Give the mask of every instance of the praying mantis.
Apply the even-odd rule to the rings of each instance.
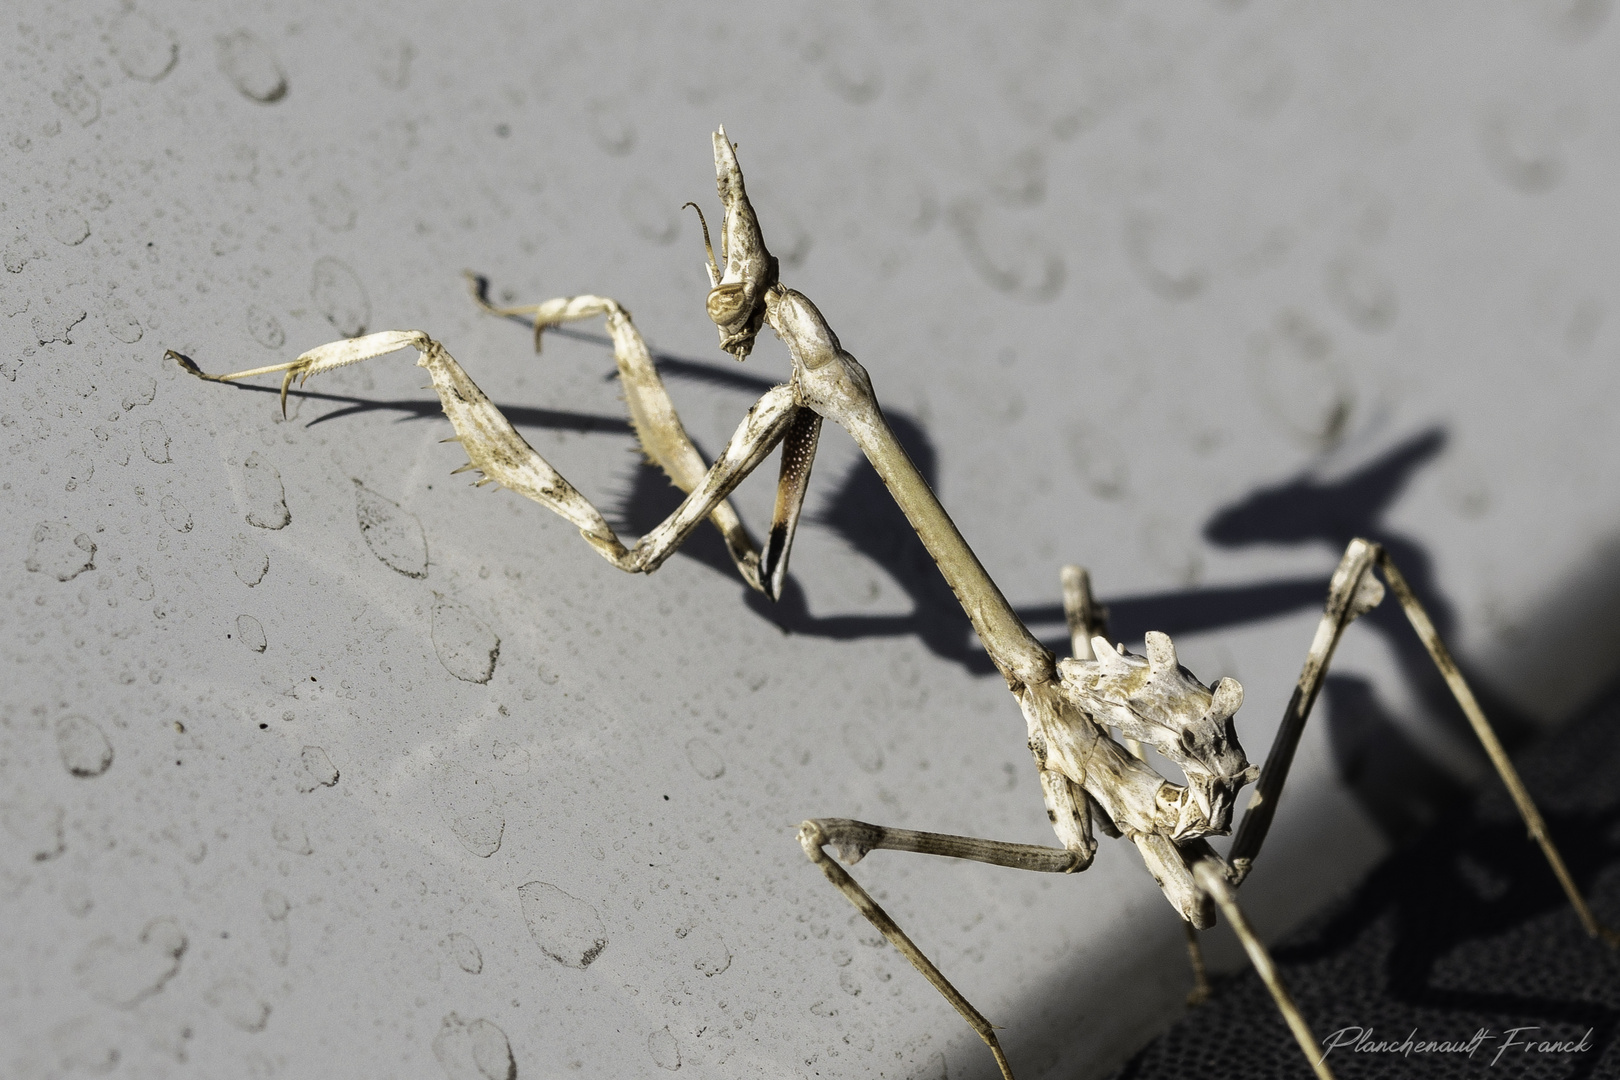
[[[1227,918],[1317,1077],[1332,1077],[1318,1043],[1237,901],[1237,891],[1261,850],[1303,730],[1340,637],[1351,623],[1393,594],[1459,703],[1589,935],[1616,947],[1620,935],[1598,923],[1574,882],[1528,793],[1422,605],[1385,549],[1364,539],[1351,540],[1330,582],[1325,607],[1296,687],[1263,768],[1249,764],[1234,728],[1243,688],[1229,677],[1208,686],[1183,667],[1167,634],[1148,632],[1141,656],[1112,641],[1084,569],[1064,567],[1062,581],[1073,656],[1059,660],[1024,626],[885,421],[866,369],[846,350],[811,299],[783,284],[747,195],[735,148],[722,127],[712,135],[717,187],[723,207],[718,259],[699,207],[711,284],[705,305],[723,350],[744,361],[767,326],[785,343],[792,360],[792,377],[759,397],[712,466],[706,464],[683,427],[645,343],[624,307],[611,298],[583,294],[520,307],[494,307],[475,289],[475,300],[492,314],[531,318],[537,351],[548,327],[603,316],[634,431],[643,450],[687,496],[677,509],[633,544],[622,542],[599,511],[530,446],[438,341],[422,331],[386,331],[321,345],[286,363],[212,376],[178,353],[167,354],[198,378],[224,382],[280,372],[282,406],[293,382],[410,347],[428,373],[468,461],[464,467],[567,518],[606,560],[625,572],[652,573],[707,519],[719,530],[741,578],[772,600],[780,597],[824,419],[844,428],[864,453],[929,551],[1022,711],[1044,801],[1059,846],[1042,846],[891,828],[843,818],[815,818],[801,824],[797,837],[811,863],[930,981],[986,1043],[1006,1080],[1014,1074],[991,1025],[838,861],[852,866],[873,850],[911,851],[1037,872],[1071,874],[1087,869],[1097,850],[1096,830],[1129,840],[1184,923],[1199,987],[1207,990],[1195,932],[1213,925],[1217,911]],[[775,505],[763,552],[745,529],[728,496],[780,445],[781,455]],[[1255,784],[1228,855],[1218,855],[1206,838],[1230,833],[1240,790]],[[1181,769],[1185,784],[1165,778],[1145,761],[1144,744]]]

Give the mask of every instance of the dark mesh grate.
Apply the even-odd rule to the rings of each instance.
[[[1372,1026],[1378,1039],[1468,1039],[1481,1027],[1495,1036],[1473,1055],[1354,1053],[1341,1046],[1328,1060],[1340,1080],[1368,1077],[1502,1077],[1566,1080],[1620,1076],[1620,953],[1587,938],[1499,783],[1491,783],[1475,805],[1450,816],[1419,842],[1382,863],[1345,901],[1273,950],[1287,984],[1320,1040],[1340,1027]],[[1572,872],[1601,921],[1620,928],[1620,687],[1595,708],[1516,759]],[[1213,998],[1144,1049],[1113,1080],[1311,1077],[1312,1073],[1257,977],[1250,970],[1217,983]],[[1591,1028],[1590,1050],[1573,1054],[1507,1052],[1491,1067],[1505,1029],[1539,1024],[1538,1038],[1578,1040]]]

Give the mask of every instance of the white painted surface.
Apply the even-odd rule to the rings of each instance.
[[[1165,618],[1192,670],[1245,683],[1239,733],[1262,759],[1315,620],[1286,583],[1326,577],[1352,530],[1406,538],[1432,560],[1430,585],[1453,606],[1458,652],[1528,718],[1553,722],[1613,674],[1618,386],[1617,34],[1607,2],[1478,6],[1052,5],[1010,22],[977,6],[844,9],[500,5],[208,5],[48,2],[9,14],[1,65],[0,584],[0,1070],[10,1075],[480,1076],[566,1076],[991,1076],[984,1048],[802,858],[791,832],[804,816],[835,815],[1032,842],[1050,839],[1016,709],[994,677],[963,665],[905,587],[939,590],[877,508],[846,439],[829,430],[797,548],[784,636],[730,575],[680,556],[649,580],[619,576],[544,509],[449,479],[461,456],[404,356],[323,376],[282,423],[272,393],[202,385],[159,361],[173,347],[215,372],[275,362],[360,327],[432,332],[574,483],[622,515],[636,470],[599,339],[557,336],[533,359],[524,329],[477,313],[458,276],[471,267],[516,302],[591,290],[622,300],[661,355],[689,428],[712,455],[757,392],[692,377],[698,366],[769,380],[787,369],[770,339],[741,370],[715,349],[696,221],[679,204],[715,205],[707,132],[725,122],[785,282],[813,297],[934,468],[942,499],[1016,606],[1055,611],[1060,563],[1081,560],[1125,621]],[[1176,1014],[1187,979],[1173,916],[1129,849],[1106,842],[1094,868],[1072,881],[875,855],[858,872],[969,996],[999,1024],[1020,1076],[1095,1075]],[[1343,711],[1310,728],[1272,842],[1244,894],[1262,927],[1279,932],[1356,878],[1383,842],[1335,766],[1372,721]],[[1408,740],[1461,776],[1478,775],[1468,743],[1427,713],[1384,634],[1359,626],[1340,655]],[[1445,435],[1386,490],[1298,488],[1276,513],[1255,496],[1294,480],[1340,484],[1436,429]],[[1245,502],[1246,543],[1217,543],[1203,531]],[[756,530],[769,512],[767,483],[739,500]],[[1247,606],[1213,619],[1202,591],[1219,587]]]

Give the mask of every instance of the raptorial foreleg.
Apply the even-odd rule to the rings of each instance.
[[[284,371],[283,398],[295,378],[302,382],[314,375],[409,347],[418,350],[418,365],[427,368],[455,435],[470,460],[458,471],[477,470],[483,474],[477,485],[494,482],[553,510],[579,528],[584,539],[613,564],[629,572],[650,572],[658,567],[704,518],[711,514],[787,433],[798,411],[790,387],[776,387],[756,403],[714,467],[703,472],[680,507],[631,549],[622,543],[601,513],[524,440],[512,425],[440,344],[420,331],[387,331],[317,347],[288,363],[219,376],[205,374],[190,359],[171,350],[168,355],[194,375],[216,382]]]

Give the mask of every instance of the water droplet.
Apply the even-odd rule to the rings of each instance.
[[[127,10],[113,21],[109,33],[113,53],[123,71],[131,78],[150,83],[158,82],[174,68],[179,56],[178,42],[173,32],[144,13],[133,10]]]
[[[274,921],[285,920],[290,910],[290,903],[285,895],[273,888],[265,891],[262,898],[263,907],[267,917]]]
[[[274,315],[254,305],[247,310],[246,322],[249,333],[256,342],[269,349],[280,349],[285,343],[285,332]]]
[[[1017,207],[1038,205],[1044,200],[1047,190],[1047,175],[1045,158],[1037,147],[1029,147],[1022,151],[995,157],[986,177],[988,192],[1001,203]]]
[[[1298,312],[1286,312],[1279,317],[1273,332],[1258,334],[1252,339],[1249,371],[1250,383],[1268,412],[1292,434],[1318,449],[1334,446],[1346,435],[1355,403],[1355,389],[1344,366],[1333,354],[1333,341],[1328,334]]]
[[[1251,39],[1229,54],[1220,64],[1220,79],[1230,99],[1239,112],[1258,119],[1274,116],[1291,97],[1296,80],[1292,65],[1272,44],[1260,39]]]
[[[712,930],[705,929],[688,935],[686,941],[689,955],[695,952],[694,968],[706,976],[711,978],[720,974],[728,969],[732,961],[731,954],[723,939]]]
[[[1581,124],[1579,109],[1552,108],[1530,100],[1516,100],[1510,103],[1499,103],[1487,111],[1480,128],[1480,144],[1487,163],[1498,178],[1511,187],[1526,194],[1544,193],[1556,186],[1565,174],[1567,162],[1564,144]]]
[[[1100,499],[1119,499],[1126,493],[1129,477],[1129,457],[1114,437],[1105,430],[1090,423],[1071,426],[1066,443],[1074,468],[1084,479],[1089,490]]]
[[[459,679],[475,683],[487,683],[492,676],[499,652],[500,638],[464,605],[435,593],[436,602],[431,613],[431,635],[436,655],[446,670]]]
[[[679,237],[680,221],[678,201],[668,198],[649,181],[643,178],[628,184],[620,200],[620,212],[639,236],[648,242],[663,245],[671,244]]]
[[[288,86],[284,72],[266,44],[249,30],[239,30],[218,39],[218,68],[243,96],[257,103],[268,104],[279,101],[286,96]]]
[[[82,126],[88,126],[100,117],[100,94],[81,75],[73,74],[65,78],[61,89],[52,92],[51,97],[56,104],[67,112]]]
[[[291,516],[285,502],[283,485],[278,469],[255,450],[243,463],[244,486],[248,508],[245,517],[249,525],[268,530],[278,530],[290,524]]]
[[[143,336],[143,329],[138,319],[119,305],[115,305],[104,314],[104,324],[109,333],[117,340],[126,344],[137,343]]]
[[[71,335],[74,327],[88,316],[86,310],[70,301],[47,294],[31,305],[34,310],[30,320],[32,329],[39,345],[43,345],[58,341],[67,344],[74,344]]]
[[[304,825],[298,820],[287,818],[277,818],[272,825],[272,837],[278,848],[294,854],[306,855],[311,854],[313,850]]]
[[[318,787],[332,787],[338,782],[340,774],[322,747],[311,745],[303,747],[300,754],[301,774],[298,784],[299,791],[306,793],[314,791]]]
[[[81,573],[94,568],[94,558],[97,547],[88,534],[75,530],[66,520],[55,522],[40,522],[34,529],[25,563],[26,569],[31,572],[47,573],[64,582],[71,580]]]
[[[38,256],[39,252],[33,250],[24,237],[19,237],[12,240],[5,248],[3,258],[4,264],[8,272],[15,273],[20,273],[31,259]],[[24,299],[22,308],[17,313],[26,309],[28,302]]]
[[[65,850],[64,822],[65,812],[63,807],[54,804],[30,805],[0,807],[0,822],[9,834],[21,843],[28,857],[34,861],[43,862],[61,855]]]
[[[450,1080],[516,1080],[517,1071],[507,1035],[496,1025],[486,1019],[465,1020],[453,1012],[445,1017],[432,1043],[432,1051]]]
[[[50,1043],[55,1055],[55,1063],[60,1072],[48,1069],[42,1074],[47,1076],[73,1075],[81,1072],[93,1075],[105,1075],[116,1068],[121,1055],[112,1033],[104,1029],[109,1025],[89,1016],[81,1016],[57,1025],[50,1033]],[[25,1066],[23,1073],[28,1075],[29,1071]]]
[[[340,232],[350,230],[357,220],[358,210],[353,194],[339,181],[311,196],[310,201],[317,220],[331,231]]]
[[[681,1061],[678,1044],[667,1026],[650,1034],[647,1040],[648,1051],[655,1063],[660,1067],[672,1071],[680,1068]]]
[[[959,240],[970,265],[983,281],[997,291],[1036,303],[1051,301],[1061,292],[1066,276],[1066,265],[1062,257],[1050,248],[1049,241],[1032,230],[1023,230],[985,227],[983,206],[975,200],[963,198],[952,203],[945,216]]]
[[[67,246],[75,246],[83,242],[90,234],[90,226],[84,217],[76,209],[66,206],[58,206],[49,211],[46,218],[48,229],[57,240]]]
[[[126,412],[138,406],[149,404],[154,400],[156,389],[155,379],[149,376],[142,379],[138,379],[136,387],[122,398],[122,407]]]
[[[439,763],[434,766],[430,779],[430,786],[434,802],[446,824],[463,847],[476,856],[488,858],[500,848],[505,823],[503,806],[491,780],[454,763]]]
[[[355,272],[341,261],[330,257],[320,259],[315,263],[312,274],[311,296],[316,306],[343,337],[354,337],[363,334],[371,320],[371,309],[368,296]]]
[[[625,156],[633,150],[636,140],[636,132],[632,122],[618,103],[599,100],[595,100],[586,105],[592,139],[603,152],[613,156]]]
[[[686,743],[685,749],[688,760],[694,770],[704,779],[713,780],[724,774],[725,764],[720,755],[701,738],[693,738]]]
[[[267,574],[269,563],[268,556],[261,547],[244,535],[238,534],[233,540],[228,551],[227,558],[235,575],[249,587],[256,586]]]
[[[1209,282],[1207,273],[1184,256],[1178,259],[1166,259],[1167,244],[1162,223],[1152,216],[1137,214],[1128,219],[1125,229],[1125,247],[1130,263],[1150,290],[1167,300],[1178,302],[1189,300],[1200,294]],[[1164,269],[1165,264],[1174,265],[1178,262],[1187,268],[1177,271]]]
[[[404,90],[409,84],[411,64],[417,52],[412,44],[403,40],[398,42],[382,46],[374,54],[373,70],[385,87],[395,90]]]
[[[595,960],[608,944],[604,927],[595,909],[589,904],[548,883],[533,880],[518,889],[523,915],[534,941],[546,955],[558,963],[583,970]]]
[[[358,524],[366,543],[375,556],[391,568],[406,576],[419,579],[427,576],[428,553],[424,534],[418,519],[398,504],[367,488],[355,479]],[[487,681],[487,676],[472,681]]]
[[[475,975],[481,973],[483,964],[481,953],[476,943],[467,935],[454,931],[445,939],[444,946],[460,969],[467,973]]]
[[[252,616],[244,614],[237,617],[236,624],[236,635],[238,640],[253,651],[263,653],[267,647],[267,640],[261,622]]]
[[[205,1000],[217,1009],[230,1024],[243,1032],[256,1033],[265,1029],[272,1008],[244,978],[232,976],[216,982],[204,993]]]
[[[165,495],[161,501],[160,510],[165,520],[175,531],[183,533],[189,532],[193,526],[193,520],[189,510],[172,495]]]
[[[139,438],[143,453],[152,463],[165,464],[171,462],[170,449],[170,438],[163,424],[155,419],[149,419],[142,422],[139,429]]]
[[[875,773],[883,769],[884,757],[881,747],[873,735],[862,723],[851,721],[842,726],[842,742],[850,757],[860,769],[869,773]]]
[[[135,943],[121,944],[114,937],[106,936],[93,941],[81,954],[73,967],[80,984],[95,1000],[126,1010],[160,990],[179,970],[181,958],[187,947],[187,937],[173,920],[162,918],[148,923]]]
[[[72,715],[58,719],[55,725],[56,742],[63,764],[72,775],[83,778],[97,777],[106,772],[112,763],[114,755],[113,748],[100,728],[93,720],[81,715]]]
[[[1353,325],[1368,332],[1380,332],[1392,326],[1398,313],[1398,300],[1393,284],[1364,256],[1347,253],[1329,262],[1326,269],[1326,290],[1328,297]]]

